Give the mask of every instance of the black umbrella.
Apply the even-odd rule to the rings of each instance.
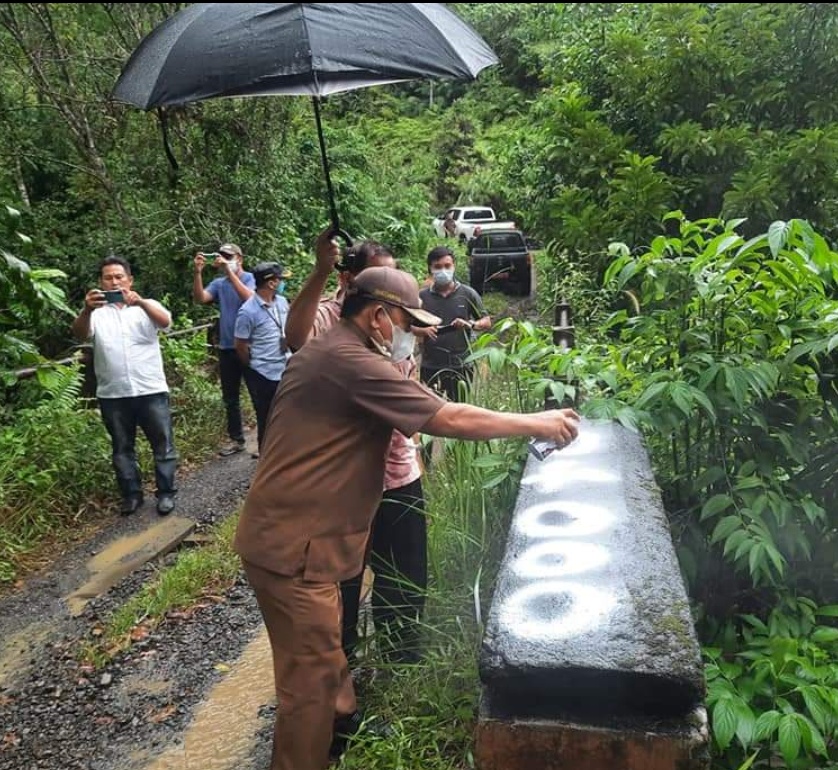
[[[138,46],[124,68],[113,91],[114,98],[147,109],[220,97],[279,95],[312,95],[333,227],[340,230],[320,117],[320,98],[326,95],[368,86],[424,78],[474,79],[481,70],[498,62],[497,57],[475,31],[441,3],[315,3],[307,4],[195,3],[159,24]]]

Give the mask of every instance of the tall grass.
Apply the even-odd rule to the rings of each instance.
[[[338,766],[352,770],[457,770],[473,767],[472,738],[480,691],[478,661],[483,625],[514,505],[523,462],[522,441],[467,442],[447,439],[443,451],[428,470],[424,479],[429,525],[429,585],[423,622],[424,644],[422,660],[415,665],[390,667],[373,658],[381,673],[361,695],[362,706],[368,712],[389,722],[395,734],[385,741],[359,735]],[[469,400],[491,408],[519,408],[518,390],[514,385],[514,373],[491,376],[480,370]]]

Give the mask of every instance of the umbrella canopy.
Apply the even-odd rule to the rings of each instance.
[[[441,3],[313,3],[309,4],[195,3],[162,22],[144,39],[130,57],[113,89],[113,98],[147,109],[222,97],[278,95],[312,95],[334,228],[339,228],[320,121],[319,98],[325,95],[374,85],[426,78],[474,79],[481,70],[498,62],[497,57],[475,31]]]
[[[275,94],[321,96],[372,85],[422,78],[474,79],[483,68],[498,62],[497,57],[473,29],[443,5],[434,3],[314,3],[308,4],[196,3],[177,13],[155,28],[131,55],[115,87],[113,97],[144,109],[227,96],[253,96]]]
[[[356,88],[423,78],[474,79],[481,70],[499,61],[493,52],[470,26],[440,3],[196,3],[175,14],[150,32],[130,56],[113,90],[113,97],[146,110],[218,97],[282,95],[312,95],[333,227],[340,230],[320,117],[319,97]]]

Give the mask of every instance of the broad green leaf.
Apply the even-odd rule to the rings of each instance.
[[[775,221],[768,227],[768,240],[769,246],[772,256],[776,258],[787,243],[788,235],[790,228],[788,223],[783,221]]]
[[[766,542],[763,544],[768,555],[777,572],[781,576],[784,574],[785,564],[785,559],[773,545]]]
[[[505,351],[499,348],[492,347],[488,349],[488,353],[489,365],[493,372],[500,372],[503,368],[506,362],[507,357]]]
[[[758,541],[750,551],[748,561],[749,567],[749,571],[753,579],[757,581],[758,574],[764,567],[762,556],[764,549],[764,543]]]
[[[768,633],[768,628],[762,620],[755,616],[750,614],[746,614],[739,617],[753,627],[759,630],[764,633]]]
[[[756,475],[749,476],[737,478],[734,488],[738,491],[762,487],[765,485],[762,478]]]
[[[698,492],[726,478],[725,470],[720,466],[712,466],[703,471],[696,479],[693,485],[693,489]]]
[[[827,731],[832,717],[830,713],[830,705],[824,702],[814,687],[805,686],[800,688],[801,694],[806,705],[806,708],[814,723],[822,731]]]
[[[782,716],[780,720],[778,737],[780,749],[785,761],[789,764],[797,758],[800,752],[801,742],[801,737],[800,728],[797,721],[797,714],[791,713]]]
[[[730,697],[720,699],[713,708],[713,718],[712,722],[713,734],[716,742],[721,750],[725,750],[729,745],[736,732],[737,722],[737,718],[733,704]]]
[[[838,640],[838,628],[824,626],[820,626],[815,629],[811,635],[812,642],[813,641],[820,644],[833,642]]]
[[[742,525],[742,521],[740,517],[736,515],[733,515],[722,518],[717,524],[713,531],[710,542],[715,543],[725,539],[736,531],[741,529]]]
[[[821,732],[815,724],[803,714],[797,714],[797,720],[805,748],[808,754],[815,753],[823,756],[827,756],[827,750],[823,736]]]
[[[756,724],[756,719],[754,713],[744,700],[737,698],[734,702],[734,707],[737,721],[735,734],[743,748],[747,749],[753,741],[753,737]]]
[[[701,521],[716,515],[727,509],[733,505],[733,500],[729,495],[723,494],[716,494],[709,499],[702,507],[700,518]]]
[[[742,545],[744,541],[749,539],[748,533],[743,529],[738,529],[729,535],[725,541],[724,549],[723,553],[727,556],[730,552],[737,549]]]
[[[737,562],[747,554],[755,546],[756,542],[749,534],[747,537],[740,542],[737,547],[733,556],[735,562]]]
[[[669,387],[669,382],[657,382],[647,387],[635,403],[635,407],[639,409],[644,407],[648,403],[659,396],[664,391]]]
[[[716,411],[712,402],[706,394],[697,388],[691,388],[692,397],[702,406],[704,410],[712,420],[714,423],[716,418]]]
[[[675,404],[684,415],[685,417],[689,417],[692,412],[692,408],[691,395],[688,388],[685,383],[675,382],[670,387],[670,396]]]
[[[495,487],[499,485],[509,478],[509,472],[503,472],[492,477],[483,483],[482,486],[483,489],[490,489]]]
[[[771,710],[761,713],[756,722],[754,732],[754,741],[761,742],[770,739],[778,727],[781,719],[781,714],[775,710]]]

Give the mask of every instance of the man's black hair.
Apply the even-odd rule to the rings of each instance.
[[[119,265],[124,269],[127,275],[132,275],[132,270],[130,265],[127,260],[118,256],[112,255],[104,258],[101,262],[99,268],[99,274],[101,275],[105,266],[114,265]]]
[[[442,258],[449,256],[456,261],[456,258],[453,252],[448,246],[441,245],[431,249],[427,256],[427,264],[429,272],[433,263]]]
[[[382,243],[372,240],[364,240],[349,247],[347,250],[342,262],[342,267],[352,275],[356,275],[368,266],[368,264],[373,258],[381,256],[393,256],[390,248]]]

